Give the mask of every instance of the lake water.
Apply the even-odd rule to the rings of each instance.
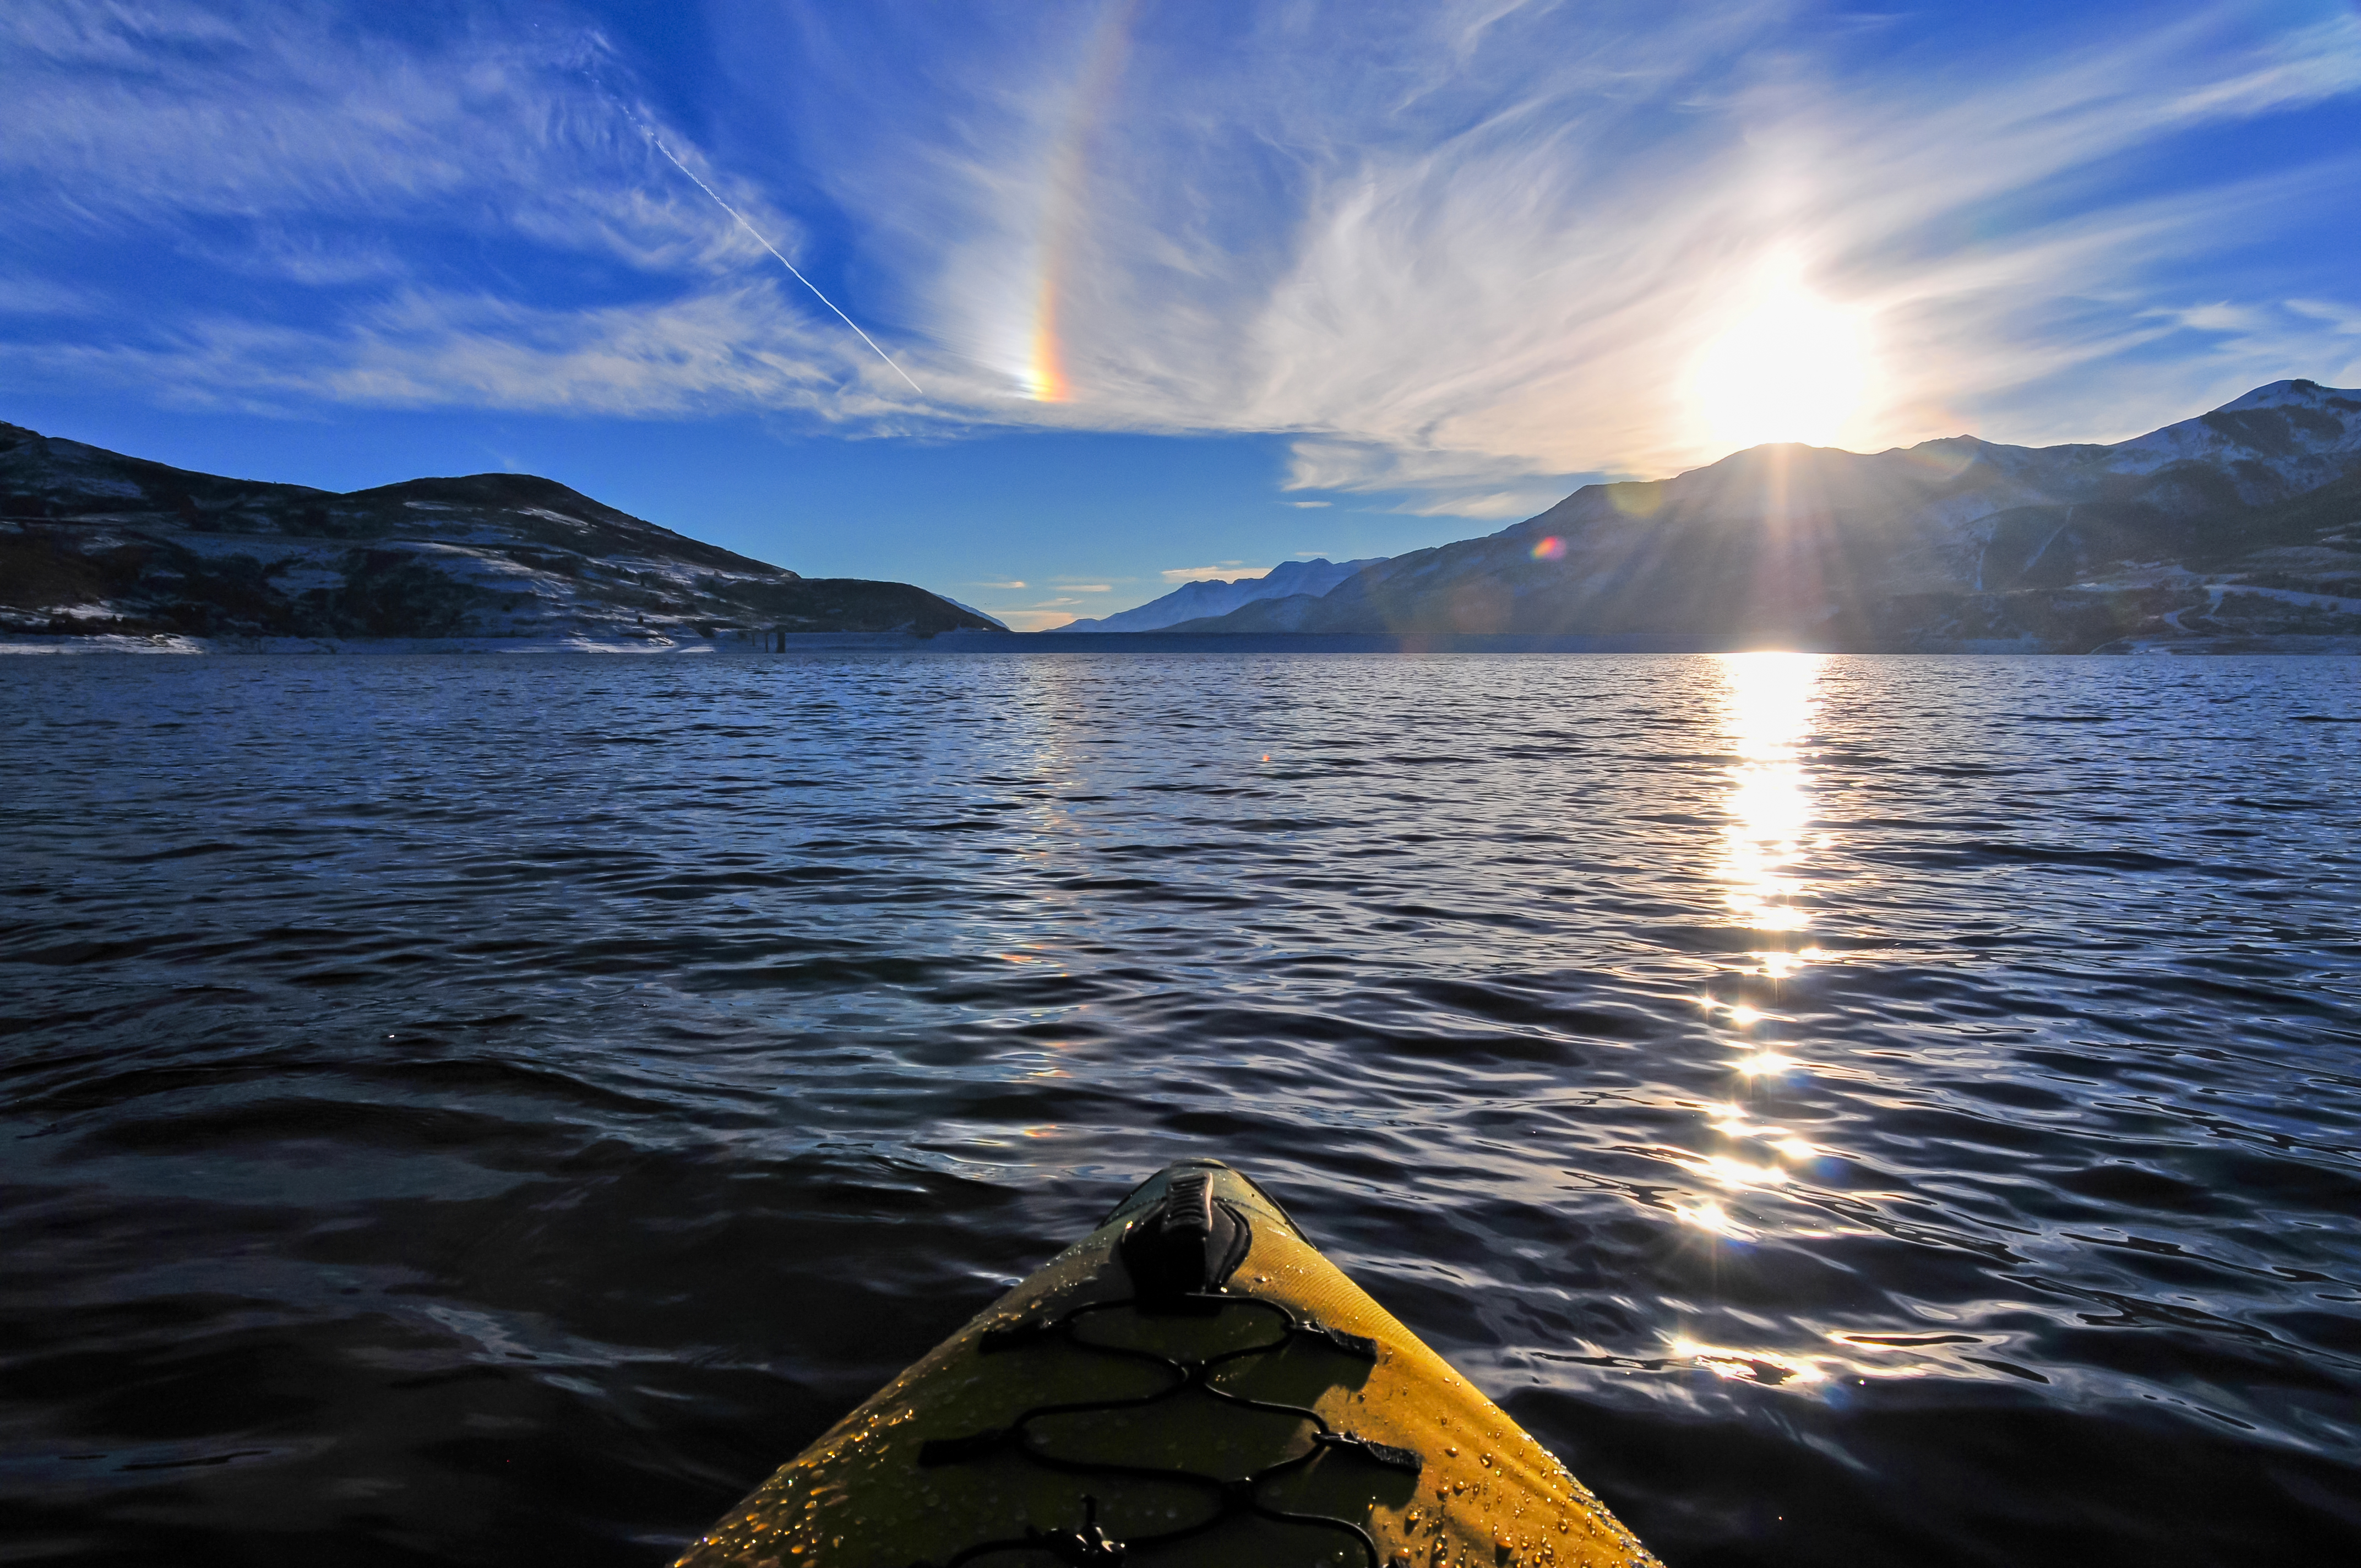
[[[47,1564],[650,1564],[1165,1161],[1213,1154],[1269,1185],[1338,1262],[1564,1457],[1672,1564],[2192,1564],[2361,1559],[2361,660],[852,654],[730,659],[21,659],[0,662],[0,1560]]]

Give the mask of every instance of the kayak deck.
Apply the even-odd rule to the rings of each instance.
[[[775,1473],[679,1560],[679,1568],[969,1568],[1126,1563],[1144,1568],[1233,1568],[1261,1563],[1377,1568],[1465,1564],[1653,1564],[1655,1560],[1556,1460],[1312,1246],[1274,1200],[1229,1167],[1205,1160],[1168,1168],[1135,1190],[1099,1227],[995,1302]]]

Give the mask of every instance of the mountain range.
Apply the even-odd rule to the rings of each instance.
[[[1389,558],[1289,561],[1259,578],[1191,582],[1151,603],[1060,631],[1642,637],[1714,647],[1761,641],[1834,650],[1927,652],[2361,651],[2361,392],[2285,379],[2195,418],[2117,444],[2023,447],[1958,436],[1868,455],[1800,445],[1759,446],[1669,479],[1587,486],[1543,513],[1491,534]],[[197,474],[0,422],[0,637],[18,646],[333,646],[350,641],[627,649],[765,644],[787,633],[1004,632],[989,616],[908,584],[804,577],[624,514],[545,477],[503,473],[415,480],[348,493]]]
[[[599,503],[551,479],[505,473],[419,479],[346,493],[193,473],[0,422],[0,634],[60,646],[241,647],[392,639],[591,649],[655,649],[756,642],[795,632],[916,632],[1000,629],[991,619],[909,584],[811,578],[687,537]]]
[[[1261,597],[1221,614],[1167,623],[1172,633],[1513,633],[1563,636],[1666,635],[1860,651],[2122,652],[2143,647],[2301,650],[2361,645],[2361,391],[2287,379],[2262,387],[2208,413],[2119,444],[2023,447],[1958,436],[1871,455],[1799,445],[1763,445],[1666,480],[1588,485],[1545,512],[1490,535],[1366,563],[1325,591]]]
[[[1182,622],[1220,616],[1254,601],[1277,598],[1322,596],[1384,558],[1370,558],[1340,563],[1317,558],[1282,563],[1261,576],[1245,576],[1233,580],[1193,580],[1158,599],[1098,620],[1082,619],[1050,630],[1054,632],[1133,632],[1164,629]]]

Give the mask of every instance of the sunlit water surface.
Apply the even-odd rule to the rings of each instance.
[[[1340,1263],[1559,1453],[1675,1565],[2351,1561],[2361,1526],[2361,665],[2353,661],[1064,655],[656,660],[13,661],[1,670],[0,1152],[0,1504],[11,1563],[649,1564],[1164,1161],[1214,1154],[1270,1184]]]

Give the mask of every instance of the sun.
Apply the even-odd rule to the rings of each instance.
[[[1752,310],[1706,346],[1692,372],[1691,400],[1700,437],[1722,454],[1775,441],[1832,445],[1869,397],[1874,368],[1865,313],[1832,304],[1793,280],[1783,280],[1763,292]]]

